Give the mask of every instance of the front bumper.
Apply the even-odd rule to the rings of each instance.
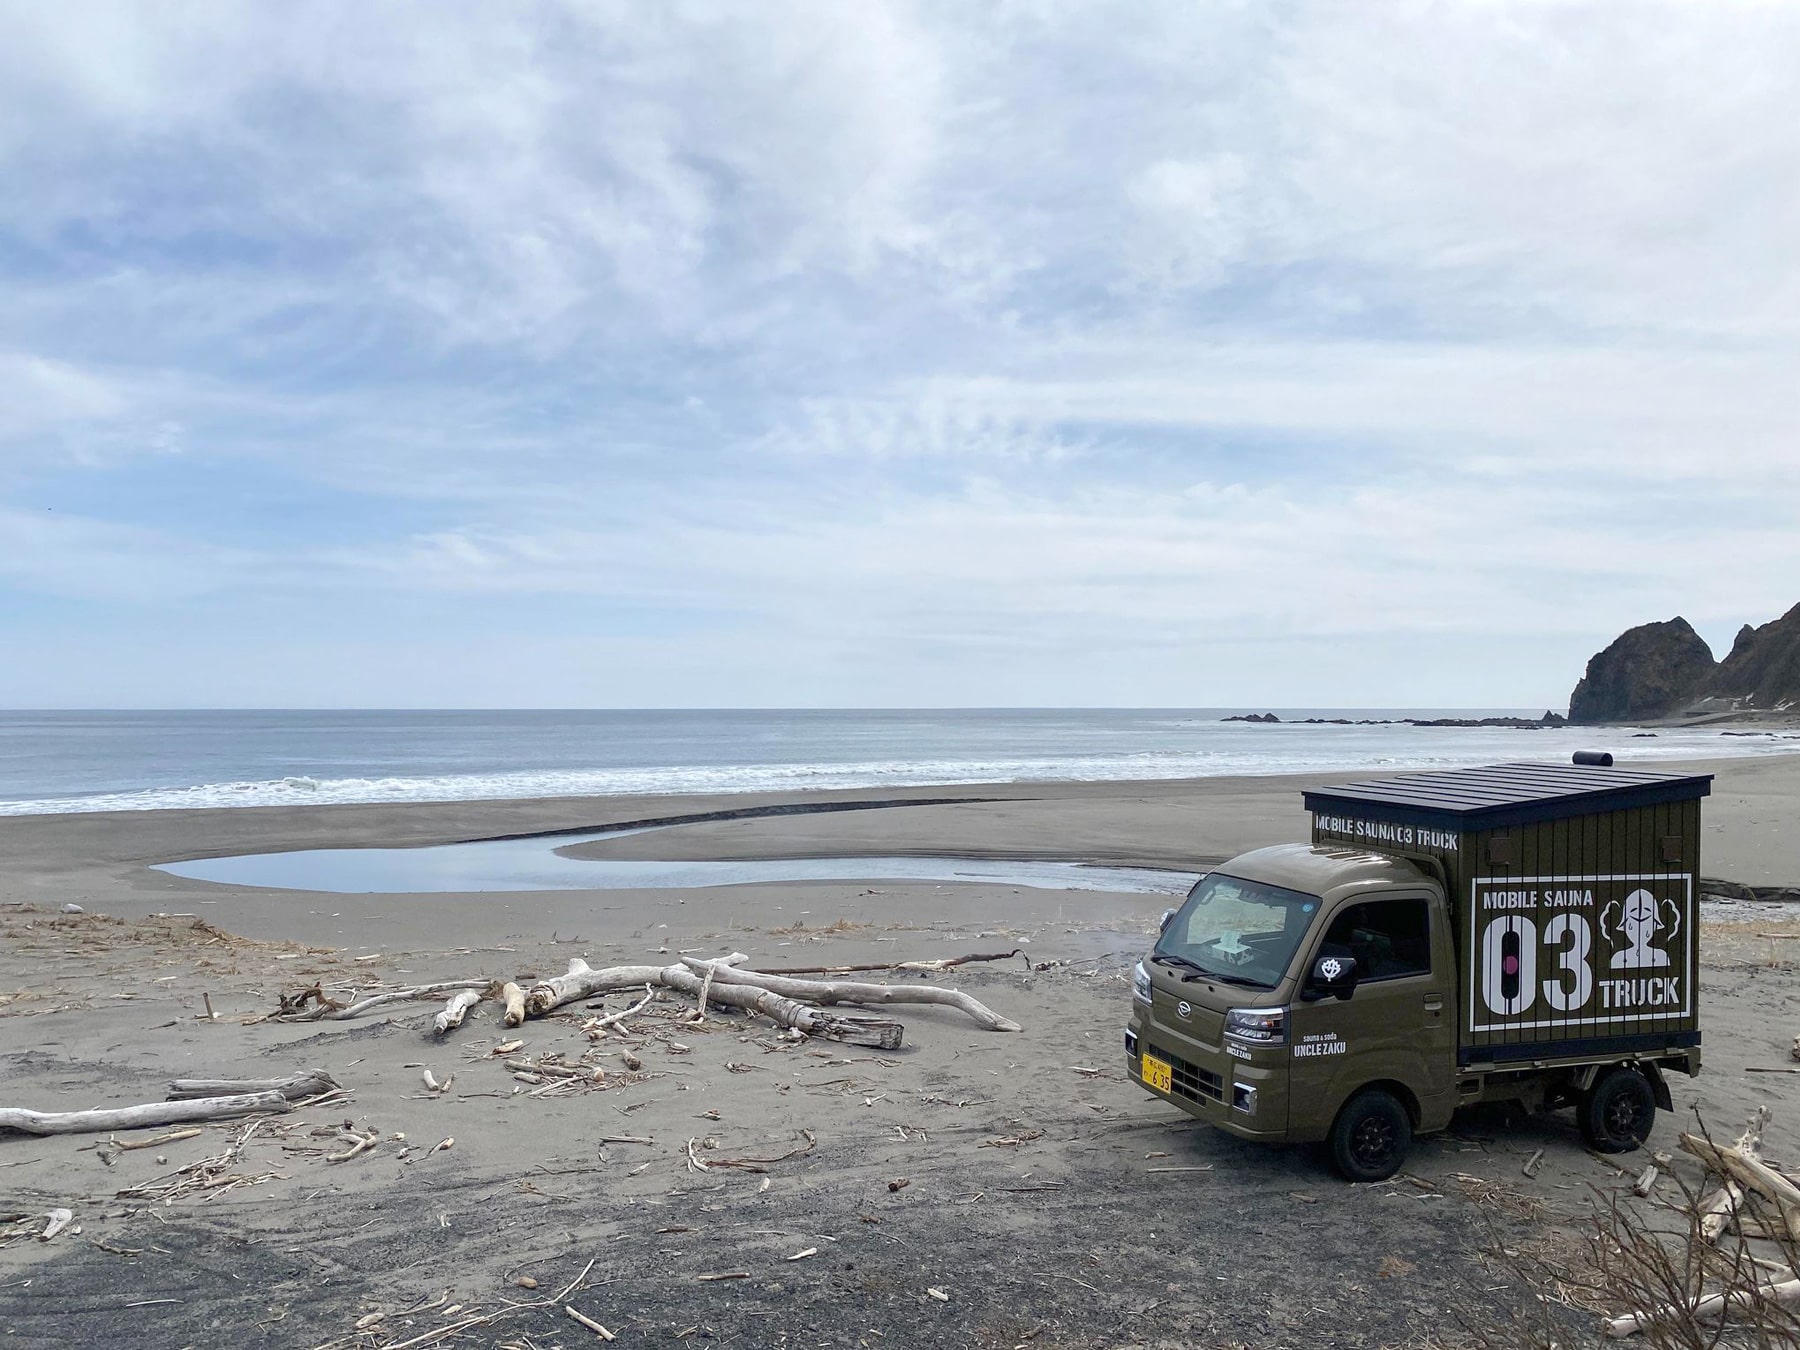
[[[1206,1046],[1196,1039],[1155,1022],[1143,1005],[1139,1003],[1125,1032],[1128,1074],[1140,1087],[1193,1116],[1239,1137],[1268,1142],[1284,1141],[1288,1132],[1288,1047],[1231,1047],[1242,1054],[1227,1053],[1223,1046]],[[1169,1090],[1153,1086],[1144,1077],[1143,1058],[1146,1052],[1171,1066]]]

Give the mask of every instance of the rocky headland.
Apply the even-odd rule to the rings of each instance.
[[[1684,617],[1646,624],[1628,630],[1590,660],[1571,696],[1569,721],[1580,724],[1709,718],[1749,718],[1800,721],[1800,604],[1761,627],[1742,626],[1726,659],[1717,661],[1710,648]]]

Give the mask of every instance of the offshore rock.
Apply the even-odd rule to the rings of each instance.
[[[1683,617],[1631,628],[1589,661],[1584,675],[1571,694],[1569,720],[1575,723],[1634,721],[1671,715],[1707,690],[1719,668],[1709,647]]]

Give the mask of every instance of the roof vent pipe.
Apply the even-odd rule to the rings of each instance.
[[[1614,762],[1613,756],[1610,752],[1589,750],[1575,751],[1572,757],[1572,764],[1580,766],[1612,767]]]

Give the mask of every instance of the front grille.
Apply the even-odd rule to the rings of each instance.
[[[1172,1086],[1174,1093],[1195,1101],[1209,1101],[1217,1103],[1223,1101],[1222,1082],[1220,1075],[1210,1072],[1160,1048],[1152,1046],[1147,1052],[1169,1063],[1172,1069]]]

